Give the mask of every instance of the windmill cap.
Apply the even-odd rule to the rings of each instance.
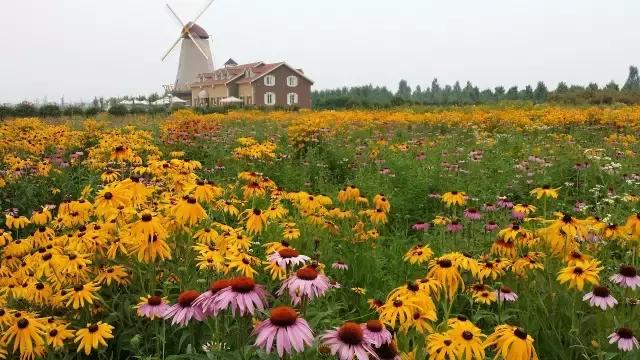
[[[190,26],[190,30],[189,30],[192,35],[193,36],[202,39],[208,39],[209,35],[203,28],[198,25],[194,23],[188,23],[187,26]],[[188,38],[188,34],[184,34],[182,38]]]

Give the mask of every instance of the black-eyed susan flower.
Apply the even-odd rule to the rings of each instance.
[[[258,234],[262,232],[268,220],[268,216],[265,212],[258,208],[252,208],[254,209],[249,209],[245,211],[246,217],[246,227],[248,232],[251,233]]]
[[[595,260],[589,260],[589,261],[578,263],[573,266],[568,266],[560,270],[558,274],[557,280],[562,284],[569,281],[569,288],[574,288],[580,291],[584,288],[585,281],[595,285],[599,285],[599,273],[602,268],[599,261]]]
[[[541,199],[543,197],[547,197],[555,199],[559,198],[558,197],[558,192],[561,188],[553,188],[549,185],[544,185],[541,187],[535,188],[530,191],[530,195],[535,196],[536,196],[537,199]]]
[[[429,264],[429,269],[427,277],[435,279],[442,283],[449,301],[453,300],[459,289],[464,289],[464,282],[458,270],[458,265],[453,262],[452,259],[443,256],[439,258],[431,260]]]
[[[442,193],[441,200],[447,207],[454,206],[461,206],[465,204],[466,202],[466,194],[465,192],[455,191],[450,191],[452,192],[447,192],[443,194]]]
[[[92,324],[87,324],[87,327],[77,330],[76,333],[75,343],[79,343],[77,351],[79,352],[83,351],[88,356],[93,350],[97,350],[101,346],[106,347],[107,345],[106,340],[113,338],[112,331],[114,327],[99,320],[99,322]]]
[[[453,339],[451,335],[447,333],[434,333],[429,335],[426,339],[426,349],[428,356],[430,360],[454,360],[458,359],[457,350],[458,346],[455,344]]]
[[[64,347],[64,343],[67,339],[72,338],[74,334],[73,330],[67,329],[68,325],[63,323],[58,323],[47,327],[45,335],[46,343],[55,349],[60,349]]]
[[[66,306],[72,306],[74,310],[85,306],[85,303],[93,304],[98,298],[96,294],[101,287],[97,286],[92,282],[89,282],[84,284],[79,284],[67,290],[67,293],[64,298],[67,302],[66,301]]]
[[[520,328],[509,325],[498,325],[495,329],[494,333],[487,337],[484,343],[485,346],[496,346],[497,354],[506,360],[539,360],[535,349],[533,345],[534,339],[522,328]]]

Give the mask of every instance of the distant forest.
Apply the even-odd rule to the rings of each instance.
[[[630,66],[627,80],[622,87],[612,81],[603,87],[599,87],[595,82],[585,86],[569,85],[561,81],[554,90],[550,90],[544,82],[539,82],[533,87],[529,85],[523,88],[513,86],[508,88],[501,86],[490,89],[481,90],[468,81],[464,86],[457,82],[452,85],[441,85],[436,78],[431,82],[431,86],[422,87],[418,85],[413,89],[406,80],[400,80],[398,88],[395,92],[385,87],[369,85],[326,90],[313,91],[312,98],[314,108],[323,109],[364,108],[381,108],[412,104],[431,105],[460,105],[487,104],[510,100],[517,100],[538,103],[548,102],[564,104],[581,105],[593,105],[623,103],[628,104],[640,104],[640,78],[637,66]]]

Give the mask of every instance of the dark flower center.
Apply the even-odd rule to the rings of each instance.
[[[42,283],[37,283],[35,287],[36,287],[37,290],[43,290],[45,287],[46,286]]]
[[[29,321],[27,319],[23,318],[21,318],[21,319],[17,321],[17,327],[20,329],[24,329],[29,325]]]
[[[191,204],[196,204],[197,201],[196,201],[195,197],[189,197],[187,200],[188,203]]]
[[[462,333],[463,340],[464,339],[468,341],[472,340],[474,336],[473,335],[470,331],[466,330]]]
[[[141,220],[144,222],[150,222],[152,220],[152,216],[153,215],[146,213],[142,215]]]
[[[297,269],[296,275],[299,279],[311,281],[316,279],[318,276],[318,271],[313,268],[314,267],[308,266],[306,266],[302,268],[298,270]]]
[[[629,339],[633,338],[633,333],[631,329],[624,327],[620,327],[616,332],[621,338],[625,339]]]
[[[595,296],[600,297],[606,298],[606,297],[610,296],[610,292],[608,288],[605,286],[595,286],[592,291]]]
[[[250,278],[246,277],[239,277],[232,280],[231,281],[231,287],[234,292],[241,293],[248,293],[254,290],[256,284],[254,280]]]
[[[275,308],[271,310],[270,320],[272,324],[277,326],[284,327],[291,326],[297,321],[298,315],[294,309],[290,307],[286,306],[280,306]]]
[[[111,192],[107,192],[103,195],[104,199],[109,200],[113,198],[113,194]]]
[[[622,265],[619,270],[619,273],[624,276],[627,277],[633,277],[637,276],[637,271],[635,267],[631,265]]]
[[[211,283],[209,290],[212,294],[215,294],[220,291],[227,287],[231,286],[231,281],[226,279],[220,279],[222,280],[217,280]]]
[[[512,293],[512,289],[506,286],[501,286],[500,288],[500,292],[506,294]]]
[[[99,329],[99,328],[98,324],[94,324],[92,325],[88,328],[88,329],[90,333],[94,333],[98,331]]]
[[[376,354],[380,359],[385,360],[389,360],[394,359],[397,357],[398,353],[397,349],[393,343],[386,343],[377,348],[374,349]]]
[[[528,335],[526,331],[522,328],[516,328],[514,332],[514,335],[519,338],[523,340],[526,340]]]
[[[579,275],[583,274],[584,270],[580,267],[575,267],[573,271],[574,274]]]
[[[563,222],[569,224],[567,223],[571,223],[573,219],[572,218],[570,215],[565,214],[562,218],[562,220]]]
[[[347,322],[339,328],[338,332],[338,336],[341,341],[347,344],[352,345],[358,345],[362,342],[363,338],[363,333],[361,327],[357,323],[351,322]]]
[[[57,329],[53,329],[49,332],[49,336],[52,337],[53,337],[57,336],[58,332],[58,330]]]
[[[447,259],[441,259],[437,261],[437,263],[440,267],[445,268],[449,268],[453,265],[452,264],[451,260]]]
[[[201,294],[197,291],[193,290],[189,290],[181,293],[178,298],[178,303],[183,307],[190,307],[192,302]]]
[[[279,255],[283,258],[292,258],[297,257],[300,255],[299,252],[294,249],[286,247],[287,248],[282,248],[282,249],[278,251]]]
[[[447,346],[451,346],[453,342],[451,341],[453,340],[447,339],[446,339],[442,342]]]
[[[154,306],[158,306],[162,304],[162,300],[160,296],[157,296],[155,295],[148,298],[148,305]]]
[[[261,210],[259,209],[253,209],[253,214],[257,216],[261,215]]]
[[[84,286],[82,285],[78,285],[74,286],[74,291],[79,292],[83,290],[84,288]]]
[[[377,320],[368,320],[366,324],[367,329],[372,332],[381,332],[384,328],[384,326],[381,321]]]
[[[407,285],[407,289],[413,292],[417,292],[419,290],[419,286],[415,283],[408,283]]]

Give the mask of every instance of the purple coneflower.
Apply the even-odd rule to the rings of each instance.
[[[230,280],[226,279],[222,279],[213,282],[208,290],[200,295],[193,303],[193,305],[201,308],[204,314],[208,316],[213,315],[213,316],[217,315],[217,311],[215,307],[215,295],[224,289],[230,286],[231,284]]]
[[[262,285],[256,284],[253,279],[246,277],[238,277],[231,280],[229,286],[218,292],[215,296],[214,306],[216,311],[227,310],[230,306],[233,316],[238,310],[240,317],[248,313],[253,315],[257,309],[262,311],[267,303],[267,298],[268,294]]]
[[[485,203],[483,206],[483,210],[487,212],[493,212],[497,210],[497,208],[495,204],[491,203]]]
[[[513,210],[512,213],[512,217],[519,220],[523,220],[525,218],[526,214],[525,212],[521,212]]]
[[[268,355],[274,347],[274,341],[279,357],[283,357],[285,353],[290,354],[294,352],[302,352],[305,346],[311,345],[313,341],[313,334],[306,320],[299,317],[297,312],[293,308],[286,306],[279,306],[271,310],[270,318],[261,322],[253,331],[252,335],[257,335],[255,346],[264,349]]]
[[[341,261],[337,261],[332,264],[332,268],[336,270],[348,270],[348,265]]]
[[[481,219],[482,215],[480,211],[474,208],[468,208],[464,210],[463,215],[466,218],[470,220],[477,220]]]
[[[194,300],[201,294],[197,291],[193,290],[183,291],[179,296],[177,303],[166,309],[162,316],[164,319],[172,319],[171,325],[179,324],[181,326],[185,326],[192,318],[198,321],[203,321],[206,317],[200,307],[193,305]]]
[[[576,201],[575,205],[574,206],[574,211],[577,212],[582,212],[586,207],[586,203],[581,201]]]
[[[502,285],[497,291],[496,289],[496,295],[502,303],[503,302],[513,302],[517,300],[518,296],[512,289],[507,286]]]
[[[280,289],[278,290],[277,295],[280,296],[287,290],[294,305],[299,304],[303,298],[307,298],[309,300],[322,296],[330,287],[330,281],[325,275],[321,274],[312,266],[305,266],[297,271],[288,278],[284,280]]]
[[[418,231],[425,231],[430,229],[431,227],[431,223],[426,223],[422,221],[419,221],[412,225],[412,229]]]
[[[435,193],[433,192],[429,194],[428,197],[434,199],[439,199],[441,198],[441,194]]]
[[[161,318],[165,312],[169,307],[169,305],[165,303],[161,297],[153,295],[147,298],[145,303],[138,306],[137,310],[137,314],[142,317],[146,317],[152,319]]]
[[[514,204],[512,201],[511,201],[506,197],[498,197],[496,204],[498,207],[506,209],[510,209],[513,208]]]
[[[453,219],[448,225],[447,223],[446,230],[449,232],[454,233],[461,232],[463,229],[463,225],[457,219]]]
[[[370,320],[365,324],[361,324],[362,329],[365,340],[374,347],[378,348],[385,344],[391,342],[392,338],[392,334],[386,328],[382,322],[378,320]]]
[[[498,227],[497,223],[495,221],[491,220],[484,225],[484,229],[486,232],[490,232],[495,231]]]
[[[617,343],[618,349],[626,352],[631,351],[635,348],[640,348],[640,345],[636,337],[635,338],[632,330],[626,327],[621,327],[613,333],[608,336],[610,344]]]
[[[631,265],[622,265],[619,269],[618,273],[611,276],[610,280],[624,288],[630,288],[634,290],[636,288],[640,288],[640,276],[637,275],[637,271],[635,267]]]
[[[368,360],[370,354],[374,358],[378,358],[369,344],[365,339],[363,331],[359,324],[352,322],[346,322],[340,327],[333,330],[326,331],[322,336],[323,343],[328,347],[332,355],[336,356],[341,360],[352,360],[356,358],[359,360]]]
[[[583,300],[589,302],[590,306],[597,306],[603,310],[607,310],[607,308],[613,308],[618,302],[610,293],[609,289],[605,286],[595,286],[592,291],[584,295]]]
[[[306,262],[311,260],[308,256],[302,255],[296,250],[288,247],[285,247],[268,256],[268,262],[276,263],[280,267],[284,269],[291,268],[291,266],[295,266],[302,265]]]

